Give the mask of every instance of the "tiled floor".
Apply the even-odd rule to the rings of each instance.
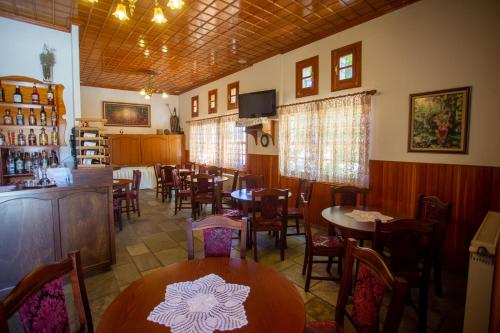
[[[175,216],[172,203],[161,203],[152,190],[142,190],[141,195],[141,218],[133,214],[130,223],[123,214],[124,229],[120,232],[116,228],[116,263],[110,271],[95,274],[85,280],[91,305],[94,327],[98,324],[100,318],[106,308],[119,293],[131,283],[145,275],[164,266],[187,259],[187,245],[185,233],[185,222],[190,213],[187,209]],[[274,246],[274,240],[265,233],[259,236],[259,262],[273,267],[291,280],[304,300],[308,320],[324,320],[333,319],[339,284],[331,281],[311,281],[311,290],[307,293],[302,289],[306,281],[301,273],[305,244],[303,236],[289,237],[285,260],[280,262],[279,251]],[[461,332],[464,312],[465,278],[444,274],[445,296],[441,298],[434,295],[433,290],[430,290],[428,332]],[[416,332],[416,314],[412,308],[407,306],[400,329],[401,332]],[[195,257],[203,257],[203,244],[199,236],[195,234]],[[315,265],[314,270],[317,275],[326,273],[323,265]],[[252,260],[251,252],[247,254],[247,260]],[[238,256],[235,245],[234,256]]]

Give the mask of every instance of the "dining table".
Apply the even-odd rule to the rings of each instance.
[[[133,181],[129,179],[113,179],[113,192],[125,191],[126,207],[127,213],[127,217],[130,221],[130,185]]]
[[[231,258],[214,257],[209,258],[185,261],[169,265],[151,273],[134,282],[121,292],[103,313],[97,328],[97,333],[105,333],[118,332],[122,333],[133,332],[165,333],[171,332],[170,327],[147,320],[150,313],[162,302],[173,302],[166,290],[167,286],[180,282],[193,281],[211,274],[215,274],[224,280],[228,284],[236,284],[249,287],[250,291],[246,300],[242,303],[245,311],[248,323],[242,327],[233,330],[236,332],[273,332],[302,333],[305,326],[305,311],[303,301],[295,286],[286,277],[270,267],[247,260]],[[184,315],[192,315],[202,307],[208,315],[206,295],[198,295],[188,300],[188,311],[192,312]],[[214,303],[212,298],[209,306]]]

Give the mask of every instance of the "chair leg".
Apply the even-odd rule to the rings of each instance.
[[[280,251],[281,261],[284,261],[285,259],[285,254],[284,256],[286,243],[286,235],[287,231],[288,230],[284,229],[280,232],[281,236],[281,242]]]
[[[298,218],[295,219],[296,225],[296,232],[299,233],[300,233],[300,229],[299,220]]]
[[[257,241],[256,232],[254,229],[253,234],[253,239],[254,255],[254,261],[257,262],[258,262],[257,245]]]
[[[435,291],[437,296],[441,296],[443,295],[442,284],[442,264],[441,259],[442,258],[438,257],[435,262],[434,265],[434,283]]]
[[[311,251],[308,255],[308,260],[307,271],[305,288],[304,288],[307,293],[309,290],[311,277],[312,273],[313,259],[313,256]]]
[[[137,194],[136,199],[136,204],[138,216],[141,216],[139,202],[139,198]]]
[[[175,196],[174,209],[174,215],[177,215],[178,206],[179,206],[179,210],[180,210],[180,206],[182,203],[182,198],[181,198],[177,195]]]
[[[420,286],[419,290],[418,311],[418,332],[421,333],[426,333],[427,331],[427,299],[428,297],[427,286]]]
[[[330,255],[330,257],[328,257],[328,262],[327,267],[326,269],[329,274],[331,272],[331,268],[333,263],[333,259]]]
[[[305,251],[303,264],[302,271],[302,275],[305,275],[307,266],[307,262],[309,250],[307,244],[306,245]]]

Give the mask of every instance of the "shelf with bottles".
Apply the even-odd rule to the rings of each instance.
[[[24,127],[22,125],[18,131],[13,131],[7,130],[5,134],[2,128],[0,128],[0,146],[7,146],[8,148],[37,147],[53,146],[58,148],[60,146],[59,142],[60,134],[57,129],[57,127],[53,127],[50,131],[46,130],[43,126],[39,131],[35,132],[33,128],[29,129],[29,133],[24,133]]]
[[[32,152],[28,152],[17,150],[8,150],[5,159],[3,170],[3,178],[29,177],[33,176],[33,172],[41,168],[54,168],[59,166],[59,158],[55,149],[46,149],[45,150]]]
[[[76,118],[77,123],[72,132],[72,153],[78,166],[83,168],[90,167],[90,168],[105,167],[109,165],[108,142],[108,137],[102,132],[106,130],[104,126],[106,119],[96,118]]]

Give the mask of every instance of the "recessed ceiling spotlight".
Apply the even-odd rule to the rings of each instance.
[[[164,44],[164,47],[163,45],[161,49],[163,53],[167,53],[168,51],[167,45],[166,47]]]
[[[238,62],[240,64],[247,64],[247,60],[243,59],[239,59]]]
[[[141,48],[144,48],[145,47],[145,43],[144,39],[140,39],[138,43]]]
[[[144,54],[147,58],[150,54],[150,52],[147,48],[144,52]]]

